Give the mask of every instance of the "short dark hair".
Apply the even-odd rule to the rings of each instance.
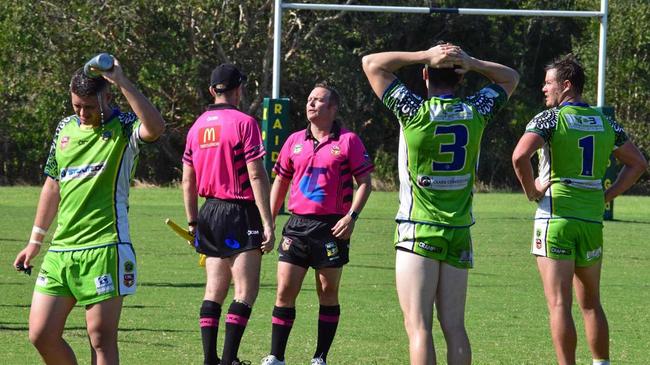
[[[428,74],[429,80],[429,84],[438,87],[455,88],[461,81],[463,76],[454,71],[460,67],[456,66],[452,68],[433,68],[426,66]],[[433,47],[444,44],[449,43],[449,41],[439,40],[430,47]]]
[[[85,75],[83,67],[76,70],[73,75],[71,79],[70,86],[70,91],[75,94],[83,97],[96,95],[96,94],[105,90],[108,86],[108,81],[102,77],[96,78],[91,78]]]
[[[329,91],[330,92],[328,101],[330,105],[333,104],[337,106],[338,107],[340,107],[341,100],[340,95],[336,89],[331,84],[326,81],[320,81],[320,82],[315,83],[314,88],[323,88]]]
[[[545,67],[545,71],[552,69],[556,69],[556,81],[561,82],[566,80],[570,81],[573,87],[578,94],[582,94],[585,81],[584,69],[578,60],[576,56],[571,53],[560,57],[551,62]]]

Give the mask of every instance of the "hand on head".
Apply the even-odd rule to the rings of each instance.
[[[428,66],[434,68],[450,68],[457,67],[456,72],[460,74],[464,74],[470,70],[470,63],[471,57],[458,46],[451,43],[445,43],[431,48],[427,51],[429,54],[429,59]]]

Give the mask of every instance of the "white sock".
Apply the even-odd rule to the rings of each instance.
[[[593,359],[592,365],[610,365],[610,363],[609,359]]]

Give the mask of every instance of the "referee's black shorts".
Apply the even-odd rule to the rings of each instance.
[[[316,269],[331,267],[341,267],[349,262],[349,240],[341,240],[333,236],[331,229],[343,216],[337,215],[300,215],[292,214],[283,229],[283,237],[278,247],[279,261],[291,263],[305,268],[312,267]]]
[[[241,252],[260,248],[263,237],[263,227],[260,214],[257,207],[253,201],[237,200],[223,200],[209,197],[200,209],[197,221],[197,230],[195,241],[196,251],[209,257],[227,258]]]

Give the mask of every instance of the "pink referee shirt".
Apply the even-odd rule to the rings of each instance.
[[[315,140],[312,136],[309,128],[293,133],[287,140],[283,146],[273,170],[284,178],[292,180],[288,205],[288,210],[295,214],[305,215],[309,214],[320,215],[345,215],[350,209],[353,197],[353,177],[362,177],[372,172],[374,167],[362,142],[358,136],[352,132],[342,128],[335,122],[330,135],[315,146]]]
[[[194,168],[197,182],[198,194],[203,197],[209,197],[223,199],[231,199],[254,200],[246,163],[262,157],[265,153],[258,124],[254,118],[240,111],[234,106],[227,104],[212,104],[194,123],[188,132],[185,150],[183,157],[183,163]]]

